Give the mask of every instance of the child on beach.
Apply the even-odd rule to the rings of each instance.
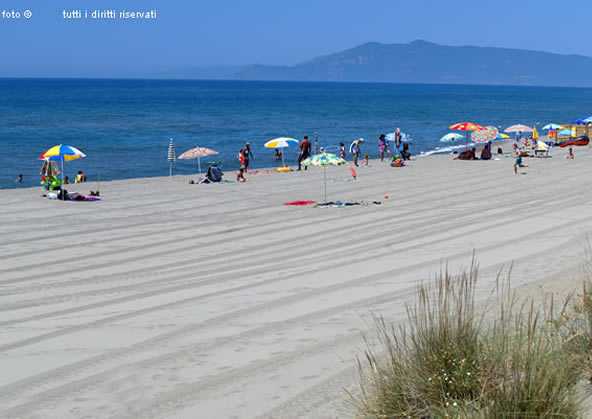
[[[369,165],[369,155],[365,154],[363,159],[360,164],[361,167],[365,167],[364,166],[368,167]]]
[[[381,134],[378,141],[378,145],[381,158],[381,163],[384,159],[384,155],[385,151],[387,153],[389,157],[391,157],[391,153],[388,147],[388,143],[384,134]]]
[[[575,156],[574,155],[572,147],[571,146],[568,150],[568,155],[567,153],[566,159],[574,159]]]
[[[518,167],[522,168],[523,167],[530,167],[522,162],[521,152],[516,143],[513,145],[514,151],[515,161],[513,166],[514,170],[515,175],[519,174],[517,173]]]
[[[340,158],[345,159],[346,155],[345,148],[345,146],[343,142],[340,142]]]

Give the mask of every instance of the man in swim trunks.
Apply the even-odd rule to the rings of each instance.
[[[302,161],[310,157],[311,149],[312,146],[309,140],[308,141],[308,136],[304,136],[302,141],[299,146],[301,151],[300,152],[298,159],[298,169],[296,170],[300,171],[301,169],[301,165]],[[307,166],[305,166],[305,170],[307,170]]]
[[[242,157],[243,158],[242,167],[244,167],[245,174],[247,172],[249,164],[250,159],[254,157],[251,151],[249,142],[246,142],[244,147],[239,153]]]

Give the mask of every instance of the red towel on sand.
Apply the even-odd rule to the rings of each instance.
[[[314,201],[300,201],[300,200],[292,202],[284,203],[284,205],[295,205],[300,206],[312,204],[317,203]]]

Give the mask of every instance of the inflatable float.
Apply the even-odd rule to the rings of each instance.
[[[391,167],[402,167],[405,165],[403,160],[400,158],[395,158],[397,159],[393,159],[393,160],[390,164]]]
[[[557,144],[559,147],[576,146],[583,146],[588,145],[590,141],[588,136],[581,136],[574,139],[562,141]]]
[[[290,167],[286,166],[281,166],[277,168],[277,172],[289,172],[293,170]]]

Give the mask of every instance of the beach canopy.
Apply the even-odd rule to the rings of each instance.
[[[291,138],[284,137],[280,137],[269,141],[264,144],[264,147],[269,148],[283,148],[288,147],[292,145],[296,145],[300,142],[298,140]]]
[[[532,127],[521,124],[516,124],[508,127],[503,131],[508,132],[533,132],[533,128],[530,128]]]
[[[197,146],[188,150],[181,154],[178,158],[181,159],[197,159],[198,163],[198,173],[201,174],[201,166],[200,161],[201,157],[203,157],[220,154],[218,152],[209,148]]]
[[[563,136],[568,135],[566,136],[570,136],[572,133],[573,132],[569,129],[565,129],[561,131],[558,134],[558,135]]]
[[[461,134],[455,133],[449,133],[440,138],[440,142],[452,142],[461,140],[465,138],[465,136]]]
[[[39,158],[40,160],[57,161],[69,161],[81,158],[86,157],[86,155],[76,148],[71,146],[60,144],[50,148],[42,154]]]
[[[541,129],[546,130],[552,130],[563,129],[563,126],[554,123],[550,123],[546,125]]]
[[[453,130],[462,131],[471,131],[482,130],[486,129],[486,127],[476,124],[469,122],[463,122],[461,123],[457,123],[450,126],[449,125],[449,129]]]
[[[302,164],[306,166],[318,166],[327,169],[327,167],[332,165],[334,166],[346,164],[347,162],[343,159],[333,154],[329,153],[320,153],[306,159],[302,161]],[[327,203],[326,182],[326,170],[323,170],[324,176],[324,202]]]
[[[493,126],[487,126],[486,129],[473,131],[471,134],[471,141],[475,143],[487,143],[494,140],[497,136],[499,132],[497,128]]]

